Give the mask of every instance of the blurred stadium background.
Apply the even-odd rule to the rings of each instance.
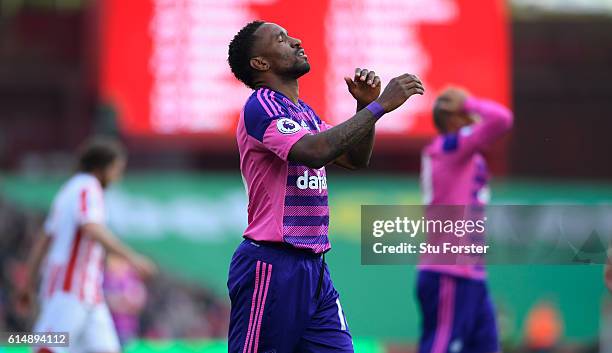
[[[360,204],[419,204],[418,174],[420,149],[434,133],[429,108],[436,93],[449,83],[465,86],[474,93],[506,103],[515,110],[516,123],[512,134],[487,155],[494,173],[493,204],[603,204],[612,202],[612,118],[612,0],[320,0],[305,2],[282,0],[90,0],[1,0],[0,13],[0,331],[28,331],[34,317],[19,310],[14,301],[14,290],[23,283],[25,257],[53,196],[72,169],[72,150],[89,134],[119,135],[130,149],[129,175],[107,194],[111,226],[125,241],[154,258],[164,272],[151,283],[142,284],[123,263],[108,263],[107,296],[127,351],[224,352],[229,309],[225,284],[229,261],[246,223],[246,204],[233,133],[239,112],[249,91],[232,78],[225,61],[228,41],[242,25],[255,17],[279,23],[302,40],[314,69],[301,81],[301,95],[326,119],[334,123],[349,117],[354,107],[341,79],[356,67],[373,68],[386,82],[394,74],[407,71],[422,76],[429,93],[410,102],[407,109],[393,114],[379,130],[370,170],[350,174],[330,167],[329,176],[333,249],[328,257],[356,344],[356,352],[412,352],[417,341],[419,317],[414,299],[414,266],[360,266],[359,213]],[[501,333],[506,352],[528,352],[549,345],[554,352],[612,352],[612,307],[602,282],[602,265],[560,266],[499,265],[490,267],[490,286],[498,308]],[[14,348],[5,351],[20,352],[29,350]]]

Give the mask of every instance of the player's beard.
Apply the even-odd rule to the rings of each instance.
[[[297,62],[292,66],[286,70],[281,74],[285,77],[292,79],[297,79],[304,75],[310,71],[310,64],[306,61],[302,61],[304,62]]]

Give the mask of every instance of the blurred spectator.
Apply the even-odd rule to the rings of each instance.
[[[556,307],[551,303],[547,301],[541,301],[532,308],[528,314],[525,327],[525,339],[528,352],[535,353],[544,353],[555,352],[563,330],[560,315]]]
[[[229,315],[229,307],[225,301],[204,288],[193,286],[166,275],[157,276],[155,281],[149,284],[149,300],[142,316],[142,337],[155,339],[182,338],[226,338]]]
[[[28,248],[31,244],[33,231],[41,224],[41,216],[35,212],[28,212],[8,202],[0,196],[0,328],[4,331],[25,331],[30,328],[31,319],[15,302],[16,288],[25,282],[25,270],[24,263]]]
[[[148,285],[148,289],[124,261],[111,257],[108,261],[104,286],[108,302],[121,342],[125,343],[134,338],[161,338],[165,339],[184,338],[225,338],[227,334],[229,311],[228,306],[223,298],[206,289],[177,280],[170,274],[161,275]],[[15,299],[16,289],[25,282],[25,263],[36,229],[41,225],[44,215],[40,212],[22,209],[8,202],[0,196],[0,331],[30,331],[36,313],[23,311]]]
[[[131,340],[138,337],[140,324],[139,321],[140,314],[145,306],[147,298],[147,292],[144,284],[136,272],[128,262],[116,256],[109,255],[107,259],[107,268],[105,273],[103,289],[117,332],[122,347]]]

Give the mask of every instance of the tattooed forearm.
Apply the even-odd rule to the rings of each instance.
[[[295,144],[291,150],[289,156],[290,160],[298,161],[310,167],[319,168],[328,164],[336,159],[341,155],[347,152],[370,134],[373,133],[373,128],[377,120],[368,109],[362,109],[351,118],[344,122],[330,129],[315,135],[306,135]]]
[[[375,130],[375,126],[373,126],[368,134],[353,148],[349,150],[346,154],[346,159],[349,165],[353,169],[368,167],[371,156],[373,148],[374,142]],[[357,103],[357,112],[363,109],[368,104],[363,104]]]
[[[361,110],[352,118],[339,125],[334,128],[328,130],[323,133],[330,148],[330,152],[332,160],[336,158],[341,154],[346,152],[357,144],[364,140],[367,136],[371,134],[376,120],[368,110]]]

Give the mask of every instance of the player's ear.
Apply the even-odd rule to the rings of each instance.
[[[254,57],[250,59],[250,66],[254,69],[258,71],[265,71],[269,70],[270,66],[269,64],[264,58],[260,57]]]

